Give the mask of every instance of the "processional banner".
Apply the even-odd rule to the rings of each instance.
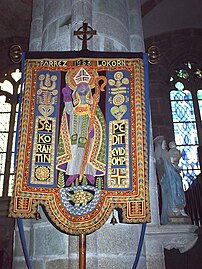
[[[42,205],[50,221],[60,230],[69,234],[90,234],[102,226],[107,220],[114,208],[118,208],[121,216],[120,221],[126,223],[142,223],[150,221],[148,181],[148,153],[147,126],[148,106],[146,80],[146,64],[145,55],[141,53],[103,53],[85,51],[87,52],[29,52],[24,54],[24,88],[22,96],[17,154],[14,192],[10,208],[10,216],[22,218],[35,218],[38,203]]]

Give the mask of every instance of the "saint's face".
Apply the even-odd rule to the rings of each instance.
[[[88,84],[84,83],[80,84],[77,86],[77,91],[80,96],[84,96],[87,95],[88,92],[90,92],[90,88]]]

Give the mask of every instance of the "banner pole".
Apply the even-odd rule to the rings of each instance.
[[[79,269],[86,269],[86,234],[80,234],[79,237]]]

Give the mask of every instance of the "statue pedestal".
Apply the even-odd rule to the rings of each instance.
[[[182,215],[178,216],[173,216],[169,217],[169,223],[172,224],[187,224],[191,225],[191,220],[189,216],[185,216]]]
[[[178,221],[177,226],[176,224],[160,225],[150,225],[148,224],[145,236],[146,255],[147,265],[147,269],[165,269],[164,248],[169,250],[173,248],[178,249],[182,253],[187,251],[192,248],[195,244],[198,238],[197,234],[195,232],[198,227],[192,225],[179,223],[179,216],[177,220],[175,216],[175,221]],[[186,219],[187,222],[187,217],[180,217],[180,218]]]

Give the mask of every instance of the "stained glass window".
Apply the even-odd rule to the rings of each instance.
[[[190,184],[200,172],[200,167],[199,162],[197,156],[197,148],[199,144],[197,132],[196,122],[192,97],[191,93],[187,90],[182,91],[176,90],[172,90],[170,93],[171,106],[173,121],[175,140],[179,150],[181,151],[182,157],[179,163],[179,167],[181,170],[183,179],[187,181]]]
[[[185,190],[191,185],[194,179],[201,173],[200,166],[197,149],[199,145],[198,126],[202,123],[198,121],[196,115],[196,106],[198,106],[200,112],[200,116],[202,120],[202,90],[196,91],[202,77],[201,69],[194,63],[190,61],[186,61],[181,67],[174,71],[171,77],[170,82],[172,89],[170,92],[171,112],[172,112],[174,134],[177,147],[181,151],[182,157],[179,163],[179,167],[181,171],[181,175],[183,179],[184,185]],[[192,98],[197,94],[197,99]],[[196,100],[198,100],[198,104],[196,104]]]
[[[11,104],[5,103],[5,96],[0,96],[0,196],[2,196],[3,192],[3,182],[5,166],[6,157],[7,143],[4,142],[8,140],[9,125],[10,115],[11,106],[9,105]]]
[[[0,85],[0,196],[11,196],[12,194],[13,183],[14,175],[14,147],[15,143],[16,121],[16,116],[18,108],[17,104],[18,100],[19,80],[21,76],[19,69],[9,75],[5,75],[5,79]]]

